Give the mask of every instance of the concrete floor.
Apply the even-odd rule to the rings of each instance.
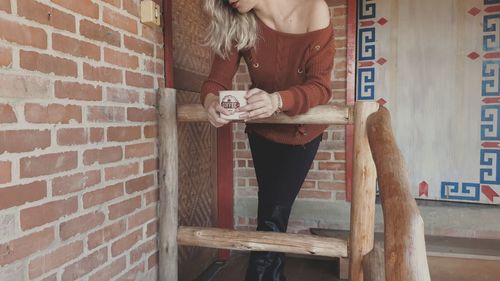
[[[298,256],[287,256],[285,268],[285,274],[288,281],[338,281],[338,262],[333,259],[314,258]],[[228,261],[224,265],[209,281],[243,281],[248,259],[248,254],[236,254]]]

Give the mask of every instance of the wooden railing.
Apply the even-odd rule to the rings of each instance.
[[[281,114],[275,117],[253,121],[260,123],[303,124],[354,124],[353,188],[351,208],[351,228],[349,241],[331,238],[297,234],[241,231],[214,228],[178,227],[178,165],[177,122],[203,122],[208,120],[205,111],[200,105],[188,105],[176,106],[175,89],[166,89],[160,96],[160,173],[159,177],[160,191],[160,281],[177,281],[177,245],[185,245],[244,250],[275,251],[335,257],[348,257],[350,262],[349,267],[349,281],[363,281],[363,258],[374,249],[375,191],[376,171],[368,140],[367,118],[380,108],[376,102],[357,102],[354,107],[325,105],[312,108],[307,114],[291,117]],[[414,257],[421,259],[420,252],[424,234],[412,226],[418,226],[418,217],[413,216],[416,205],[405,211],[408,207],[399,206],[415,200],[406,195],[410,191],[400,191],[400,198],[388,193],[385,197],[384,216],[387,220],[386,225],[386,239],[392,239],[386,242],[386,271],[398,270],[401,276],[409,274],[404,278],[386,280],[429,280],[427,279],[413,279],[408,276],[428,275],[427,262],[405,263],[407,261],[415,261]],[[379,124],[388,121],[378,119],[370,123],[372,130]],[[375,158],[379,164],[385,161],[384,156],[377,154]],[[393,202],[395,197],[404,200],[398,205]],[[414,251],[416,246],[419,250],[417,256],[406,251]],[[415,239],[402,244],[400,239]],[[377,143],[381,141],[374,137],[373,141]],[[379,185],[383,184],[379,173]],[[407,217],[412,223],[405,224]],[[371,144],[376,150],[379,146]],[[394,185],[394,189],[402,189]],[[413,242],[421,243],[415,246]],[[398,208],[396,213],[394,206]]]

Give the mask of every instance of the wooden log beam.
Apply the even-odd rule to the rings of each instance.
[[[371,154],[366,131],[366,120],[369,115],[377,111],[379,105],[375,102],[356,102],[354,112],[354,144],[353,153],[353,181],[352,192],[350,233],[349,276],[349,281],[363,281],[363,277],[362,258],[373,249],[374,237],[376,171]]]
[[[281,112],[278,116],[257,120],[249,121],[249,123],[269,123],[292,124],[335,124],[340,125],[352,123],[352,107],[346,106],[321,105],[310,109],[307,113],[296,116],[289,116]],[[207,113],[206,112],[202,105],[196,104],[189,104],[187,105],[179,105],[177,109],[177,117],[179,122],[203,122],[208,121]]]
[[[392,130],[389,111],[382,106],[376,113],[371,115],[367,121],[368,136],[369,142],[377,170],[379,187],[384,218],[385,269],[387,281],[430,281],[429,271],[426,254],[424,231],[424,224],[415,201],[410,192],[410,187],[408,176],[403,157],[397,146]]]
[[[266,251],[281,252],[319,256],[336,257],[347,257],[347,241],[339,239],[326,237],[321,237],[309,235],[270,232],[242,231],[214,228],[192,227],[181,227],[178,229],[177,240],[178,244],[182,245],[197,246],[224,249],[255,251]]]
[[[178,280],[178,270],[177,261],[178,255],[177,238],[178,216],[178,144],[176,114],[176,93],[174,89],[164,89],[160,92],[159,111],[159,131],[160,147],[159,151],[160,163],[159,177],[160,199],[160,219],[159,223],[160,239],[159,261],[161,262],[159,281],[169,281]]]

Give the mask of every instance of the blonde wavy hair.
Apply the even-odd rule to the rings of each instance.
[[[223,58],[227,58],[233,46],[239,51],[245,49],[249,49],[255,46],[257,39],[257,24],[254,12],[253,11],[243,14],[241,14],[226,4],[224,0],[201,0],[205,2],[204,9],[210,18],[210,23],[208,27],[204,43],[208,46],[218,55]]]

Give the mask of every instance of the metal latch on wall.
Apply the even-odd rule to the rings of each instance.
[[[141,1],[141,23],[143,23],[149,26],[154,27],[160,26],[161,18],[161,14],[160,7],[158,4],[151,0],[143,0],[145,1]]]

